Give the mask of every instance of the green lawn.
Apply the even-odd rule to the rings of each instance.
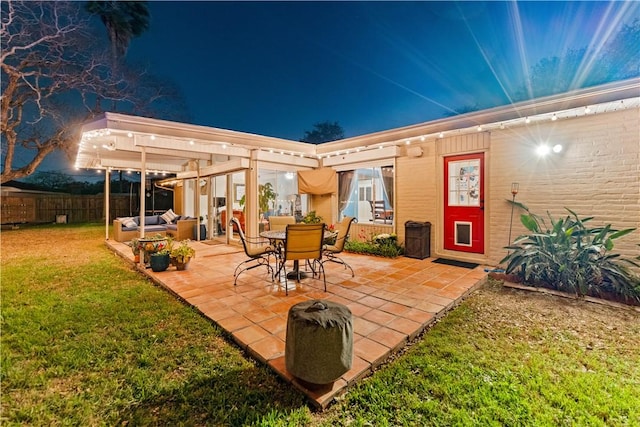
[[[374,425],[586,425],[640,426],[640,313],[490,286],[472,296],[401,355],[355,387],[323,414],[310,411],[303,397],[264,366],[247,357],[205,318],[138,274],[105,247],[103,225],[58,225],[3,231],[1,235],[1,333],[1,425]]]

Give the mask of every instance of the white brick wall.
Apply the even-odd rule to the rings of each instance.
[[[404,241],[404,224],[407,220],[428,221],[432,223],[431,245],[433,254],[442,255],[442,156],[486,150],[485,165],[486,263],[497,264],[506,253],[505,247],[508,243],[511,206],[505,199],[511,199],[511,182],[520,182],[520,191],[516,198],[538,214],[552,213],[555,217],[568,214],[564,207],[572,209],[582,217],[595,216],[592,226],[610,224],[617,228],[639,228],[635,232],[617,241],[614,251],[630,257],[640,255],[640,168],[640,114],[638,108],[529,125],[486,133],[472,134],[428,141],[418,145],[424,150],[421,157],[401,157],[397,159],[396,182],[396,227],[400,241]],[[564,145],[561,154],[550,154],[544,159],[538,157],[534,151],[540,142]],[[516,208],[513,218],[512,240],[526,231],[518,219],[520,214]],[[459,254],[468,258],[469,254]]]
[[[488,170],[488,201],[491,205],[488,234],[488,255],[495,264],[507,253],[503,248],[508,242],[509,224],[511,206],[504,199],[511,199],[510,188],[512,182],[519,182],[521,188],[515,200],[527,205],[535,214],[546,214],[547,210],[555,217],[569,214],[564,208],[572,209],[581,217],[596,216],[590,223],[594,226],[611,223],[616,228],[640,228],[640,134],[639,111],[635,109],[581,117],[493,132],[491,136],[490,163]],[[637,256],[640,239],[640,229],[618,241],[614,250],[628,256]],[[535,148],[541,142],[546,142],[550,145],[563,144],[563,151],[559,154],[552,154],[540,159],[535,153]],[[520,222],[518,209],[515,209],[512,239],[526,231]]]

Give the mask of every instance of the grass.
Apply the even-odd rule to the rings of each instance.
[[[147,281],[104,247],[102,225],[55,225],[2,232],[1,322],[2,425],[256,425],[268,426],[301,425],[529,425],[640,426],[640,316],[637,312],[507,289],[494,284],[474,294],[394,360],[357,385],[324,413],[310,412],[302,396],[262,365],[254,362],[226,339],[220,330],[189,307]]]

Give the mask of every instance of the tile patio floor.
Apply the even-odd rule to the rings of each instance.
[[[246,257],[240,246],[212,245],[201,242],[191,242],[197,252],[188,269],[180,272],[171,267],[165,272],[154,273],[149,269],[142,269],[151,279],[194,307],[230,334],[238,345],[259,361],[266,364],[285,380],[307,395],[314,407],[325,408],[336,397],[357,381],[368,375],[394,352],[399,350],[486,280],[487,275],[481,265],[473,270],[433,263],[431,258],[420,260],[403,257],[392,259],[344,253],[342,258],[354,268],[355,278],[339,264],[326,263],[327,289],[325,294],[322,280],[310,278],[303,280],[296,290],[294,282],[289,281],[289,295],[285,296],[284,288],[277,283],[272,283],[264,268],[249,270],[239,277],[237,286],[233,287],[233,271]],[[332,384],[312,390],[306,388],[286,371],[284,357],[287,315],[290,306],[311,299],[324,299],[341,303],[350,308],[353,316],[354,342],[353,368]],[[126,244],[108,240],[107,245],[124,258],[134,261],[132,252]]]

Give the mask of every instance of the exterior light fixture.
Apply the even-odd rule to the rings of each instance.
[[[156,139],[155,135],[151,135],[150,139],[151,137],[151,140],[155,140]]]
[[[411,143],[411,141],[410,140],[406,140],[405,144],[408,145],[412,144]]]
[[[556,121],[558,118],[556,114],[554,113],[551,119],[552,121]]]
[[[223,144],[222,147],[224,149],[228,148],[227,147],[227,144]]]
[[[585,106],[584,110],[585,114],[589,114],[591,111],[590,107],[589,106]]]
[[[423,141],[425,141],[425,136],[421,136],[420,140]]]
[[[528,117],[525,118],[525,123],[528,124],[530,123],[530,118]]]
[[[482,130],[482,126],[478,126],[477,129],[478,132],[481,132]]]
[[[194,145],[194,141],[192,140],[190,140],[189,143],[190,145]]]
[[[550,148],[548,145],[544,144],[541,145],[536,148],[536,153],[540,156],[545,156],[550,153]]]
[[[504,123],[501,123],[500,125],[500,129],[504,130],[505,128],[505,127]]]
[[[128,132],[127,135],[129,138],[132,138],[133,136],[132,132]]]
[[[562,145],[558,144],[557,144],[553,146],[552,151],[555,153],[559,153],[561,152],[563,148]]]
[[[442,139],[444,137],[444,133],[442,132],[440,132],[438,136]]]

